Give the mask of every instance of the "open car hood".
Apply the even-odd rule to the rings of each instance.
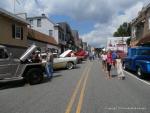
[[[73,51],[71,50],[66,50],[68,51],[64,51],[60,56],[61,57],[67,57],[67,55],[71,52]]]
[[[31,54],[36,50],[37,46],[35,45],[33,45],[29,47],[23,54],[20,58],[20,61],[24,61],[23,62],[27,59],[28,59]]]

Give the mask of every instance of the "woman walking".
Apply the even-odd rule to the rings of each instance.
[[[107,57],[107,61],[106,59],[107,65],[107,69],[108,75],[108,79],[111,79],[112,77],[112,75],[110,73],[113,62],[112,58],[112,54],[111,50],[108,50]]]
[[[107,57],[106,52],[103,52],[101,56],[102,60],[102,67],[105,72],[106,70],[106,63]]]
[[[123,79],[121,80],[125,79],[125,76],[123,72],[122,65],[121,56],[120,58],[119,54],[116,60],[117,64],[117,69],[118,79]]]

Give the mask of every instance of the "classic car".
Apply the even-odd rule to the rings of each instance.
[[[130,70],[136,72],[137,76],[141,77],[139,78],[143,78],[147,75],[150,75],[150,47],[135,47],[133,48],[129,48],[128,51],[127,58],[126,56],[123,60],[123,68],[126,70]]]
[[[9,53],[7,49],[7,47],[0,45],[0,82],[5,82],[17,80],[23,79],[26,82],[32,85],[37,84],[42,82],[44,76],[43,73],[45,70],[45,63],[39,62],[33,62],[30,60],[29,59],[30,55],[37,49],[37,46],[35,45],[33,45],[27,49],[19,59],[15,59],[12,57],[12,53]]]
[[[77,60],[79,64],[80,63],[87,58],[88,54],[89,53],[85,51],[81,49],[79,50],[76,52],[75,52],[72,50],[68,50],[64,52],[63,57],[71,57],[72,55],[71,56],[72,52],[76,58],[77,56]]]
[[[54,53],[53,52],[54,57],[53,68],[56,69],[64,68],[71,69],[75,67],[77,63],[77,57],[65,57],[65,54],[67,54],[66,51],[59,56],[58,54]],[[45,53],[43,53],[41,54],[43,62],[46,62],[46,55],[48,54]]]

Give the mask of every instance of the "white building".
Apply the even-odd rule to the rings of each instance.
[[[54,38],[54,29],[55,23],[53,22],[48,18],[47,18],[45,14],[40,15],[42,16],[30,17],[28,17],[27,20],[31,25],[31,28],[35,30],[50,36],[53,36]]]
[[[127,52],[127,43],[126,42],[129,37],[110,37],[112,38],[107,38],[107,45],[106,49],[109,50],[109,49],[114,50],[120,50],[126,52]]]
[[[31,17],[27,17],[27,20],[30,24],[31,29],[33,29],[47,35],[52,37],[56,40],[57,44],[59,44],[59,40],[58,31],[56,30],[55,29],[56,24],[49,19],[45,14],[40,15],[42,16]],[[53,48],[53,46],[48,44],[47,47],[48,48]],[[60,50],[59,49],[61,48],[58,48],[59,52]]]

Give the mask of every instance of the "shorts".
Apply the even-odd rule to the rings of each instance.
[[[110,71],[111,69],[111,64],[107,63],[107,71]]]

